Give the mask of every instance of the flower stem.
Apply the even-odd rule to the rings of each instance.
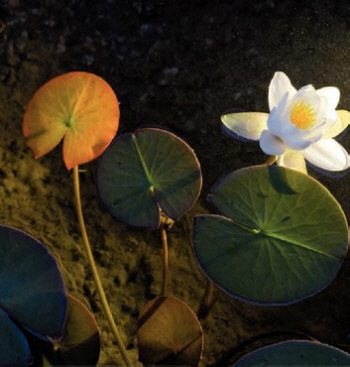
[[[109,323],[116,342],[121,354],[124,361],[126,365],[132,365],[127,355],[125,347],[123,343],[118,329],[113,317],[105,294],[98,272],[94,259],[92,252],[85,225],[82,209],[80,191],[79,177],[79,173],[78,166],[74,166],[73,171],[74,191],[75,197],[76,211],[78,219],[84,246],[86,253],[92,272],[96,286],[97,291],[99,295],[105,315]]]
[[[163,251],[163,275],[162,292],[162,296],[166,296],[167,291],[168,275],[168,249],[167,234],[166,230],[163,225],[161,225],[160,230],[162,243]]]
[[[207,317],[210,312],[218,299],[220,294],[220,291],[214,284],[211,280],[207,279],[205,292],[203,296],[202,301],[199,307],[197,312],[197,316],[199,320],[204,321]]]

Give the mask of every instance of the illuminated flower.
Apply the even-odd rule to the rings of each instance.
[[[345,149],[337,142],[333,138],[342,132],[348,126],[349,116],[348,111],[336,111],[335,109],[339,101],[340,94],[338,89],[334,87],[325,87],[317,90],[311,85],[304,86],[297,91],[292,85],[288,77],[282,72],[276,72],[270,84],[268,98],[270,114],[257,112],[224,114],[221,118],[224,125],[229,131],[250,140],[259,140],[261,148],[266,154],[276,156],[277,164],[283,166],[306,172],[305,159],[324,170],[335,171],[341,171],[347,169],[349,165],[349,156]]]

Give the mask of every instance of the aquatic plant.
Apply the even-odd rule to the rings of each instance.
[[[337,87],[325,87],[317,90],[310,84],[297,91],[292,85],[288,77],[282,72],[276,72],[269,86],[268,98],[270,113],[251,112],[222,114],[221,118],[226,131],[250,140],[259,140],[261,149],[267,154],[275,157],[278,165],[298,170],[306,173],[305,159],[316,166],[328,171],[339,171],[346,170],[349,166],[349,157],[345,149],[337,142],[333,138],[338,135],[349,125],[349,112],[342,110],[337,112],[335,109],[339,101],[340,93]]]
[[[84,248],[88,259],[105,314],[125,363],[130,364],[127,354],[118,329],[110,309],[94,260],[85,225],[81,203],[79,177],[79,165],[91,161],[100,155],[107,147],[115,135],[119,124],[119,104],[115,93],[106,81],[94,74],[83,72],[71,72],[59,76],[52,79],[38,89],[27,105],[23,121],[23,133],[30,148],[33,152],[36,159],[50,152],[63,138],[63,158],[67,169],[73,169],[74,190],[75,198],[75,206],[83,241]]]
[[[152,311],[145,313],[139,327],[140,333],[139,339],[140,351],[148,349],[150,342],[156,350],[160,346],[148,336],[156,336],[154,319],[162,318],[165,311],[170,313],[168,328],[178,328],[172,320],[184,321],[189,325],[173,339],[161,351],[141,353],[140,358],[148,364],[148,355],[171,363],[172,355],[176,355],[175,360],[191,363],[195,360],[200,361],[203,341],[201,327],[193,312],[182,302],[173,297],[167,297],[168,257],[167,229],[186,212],[190,209],[199,196],[202,180],[199,163],[192,149],[182,140],[172,133],[157,129],[141,129],[132,134],[125,134],[115,139],[100,160],[98,172],[98,190],[107,209],[118,219],[130,225],[160,229],[163,247],[163,280],[161,294],[163,298],[156,299]],[[105,312],[125,363],[131,364],[107,302],[92,255],[91,248],[85,228],[79,190],[78,165],[96,158],[109,145],[115,134],[118,126],[119,110],[117,98],[111,88],[100,78],[92,74],[80,72],[72,72],[53,79],[40,88],[31,99],[26,110],[23,123],[23,134],[36,159],[53,149],[63,138],[63,157],[67,169],[73,168],[74,186],[77,214],[86,251]],[[193,345],[192,349],[187,348],[189,343]],[[181,351],[182,346],[186,349]]]
[[[236,137],[259,141],[261,149],[272,157],[263,165],[240,169],[225,176],[214,185],[208,199],[221,214],[198,215],[194,219],[194,230],[193,247],[199,264],[206,275],[221,289],[231,296],[243,301],[260,305],[289,305],[311,296],[325,288],[335,277],[348,250],[348,224],[341,206],[327,189],[317,181],[306,174],[305,159],[323,169],[333,171],[346,170],[349,165],[348,152],[332,138],[344,130],[349,125],[349,113],[345,111],[335,111],[339,98],[338,88],[329,87],[316,90],[310,85],[296,91],[285,74],[277,71],[269,86],[269,100],[270,114],[258,113],[228,113],[221,116],[225,132]],[[315,341],[291,341],[263,348],[240,359],[234,366],[240,367],[244,366],[286,364],[300,365],[337,364],[349,363],[350,357],[346,353]]]
[[[202,184],[202,177],[199,163],[193,150],[181,139],[174,134],[161,129],[151,128],[144,128],[131,133],[124,134],[115,139],[99,160],[97,179],[98,193],[106,209],[118,220],[132,226],[147,227],[160,230],[163,250],[163,279],[160,297],[150,301],[141,312],[138,328],[138,338],[139,358],[142,363],[149,364],[175,364],[198,365],[201,357],[203,346],[203,333],[200,325],[194,313],[181,301],[167,295],[168,267],[168,251],[167,230],[183,215],[193,206],[199,196]]]
[[[99,356],[99,333],[93,317],[89,311],[75,298],[66,294],[62,276],[56,260],[42,243],[33,237],[22,231],[13,227],[0,225],[0,236],[1,240],[0,255],[0,273],[1,277],[0,294],[0,366],[18,366],[41,365],[45,359],[47,366],[59,364],[96,364]]]
[[[348,238],[348,230],[346,218],[339,204],[326,188],[309,176],[294,170],[278,166],[266,166],[262,165],[238,170],[226,176],[212,188],[209,199],[223,215],[201,215],[194,218],[194,249],[200,265],[206,274],[221,288],[231,295],[250,302],[261,304],[290,304],[317,293],[333,280],[347,252]]]
[[[125,364],[131,364],[106,298],[94,261],[84,222],[80,194],[78,166],[100,156],[97,174],[97,191],[106,210],[116,219],[128,225],[159,230],[163,249],[163,278],[158,297],[148,302],[140,312],[137,334],[140,361],[144,364],[179,364],[198,365],[202,357],[203,345],[203,331],[199,321],[206,318],[221,290],[243,301],[262,305],[287,305],[312,296],[329,285],[336,275],[347,252],[348,244],[348,226],[341,206],[323,185],[306,174],[305,159],[326,170],[344,170],[348,168],[348,153],[333,138],[348,126],[348,111],[335,111],[339,98],[338,88],[330,87],[315,90],[311,85],[296,91],[285,74],[276,73],[269,87],[270,114],[256,113],[223,114],[222,121],[226,129],[247,139],[258,140],[263,151],[274,156],[266,164],[237,170],[225,176],[214,185],[208,199],[219,213],[194,216],[193,248],[200,267],[208,279],[205,294],[196,315],[184,302],[168,294],[168,231],[194,204],[200,195],[202,180],[200,165],[194,151],[179,137],[171,132],[156,128],[144,128],[115,137],[118,128],[119,112],[118,100],[110,86],[98,76],[83,72],[72,72],[52,79],[37,91],[29,103],[24,116],[23,133],[36,158],[45,155],[63,139],[63,157],[67,169],[73,169],[75,201],[83,242],[105,313]],[[302,352],[315,362],[313,347],[306,343],[277,345],[237,362],[237,366],[251,365],[251,361],[271,360],[292,348],[296,348],[294,363]],[[78,335],[71,340],[67,337],[43,354],[42,362],[67,364],[63,352],[68,345],[80,345]],[[86,319],[93,320],[78,301],[68,297],[68,314],[73,319],[82,313]],[[318,355],[346,361],[349,356],[322,345]],[[89,345],[95,359],[98,348],[95,325],[90,321],[88,334],[95,343]],[[68,348],[71,364],[79,364],[75,359],[80,348]],[[72,322],[79,329],[84,329],[84,324]],[[12,335],[14,330],[10,324],[7,334]],[[22,334],[17,334],[18,340],[23,341]],[[27,350],[24,342],[24,357]]]

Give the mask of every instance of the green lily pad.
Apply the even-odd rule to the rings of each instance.
[[[315,294],[328,285],[335,277],[347,252],[348,240],[348,229],[345,216],[339,204],[326,188],[314,179],[297,171],[277,166],[258,166],[239,170],[228,175],[213,188],[209,200],[227,217],[216,215],[204,215],[195,217],[194,249],[200,265],[208,276],[220,287],[231,295],[251,302],[263,304],[285,304],[292,303]]]
[[[117,219],[127,224],[142,227],[159,228],[162,212],[175,221],[193,206],[199,195],[202,183],[200,165],[193,151],[185,142],[175,135],[164,130],[147,128],[138,130],[131,134],[125,134],[117,138],[108,148],[99,161],[97,184],[100,197],[109,212]]]
[[[294,341],[286,341],[261,348],[245,356],[235,363],[234,367],[274,366],[289,366],[293,367],[304,366],[337,366],[339,365],[346,366],[350,365],[350,355],[341,350],[331,346],[317,342],[293,340]]]
[[[202,356],[203,344],[203,332],[200,324],[194,313],[185,303],[178,299],[173,297],[166,297],[162,296],[148,302],[141,313],[138,322],[138,333],[137,331],[139,354],[139,360],[146,365],[150,364],[163,365],[184,365],[197,366]]]

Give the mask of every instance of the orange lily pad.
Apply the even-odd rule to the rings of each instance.
[[[41,157],[53,149],[63,140],[63,158],[67,169],[86,163],[98,157],[105,150],[116,134],[119,123],[119,103],[113,90],[107,82],[97,75],[85,72],[70,72],[54,78],[39,88],[29,102],[24,115],[23,132],[27,144],[33,152],[35,158]]]

